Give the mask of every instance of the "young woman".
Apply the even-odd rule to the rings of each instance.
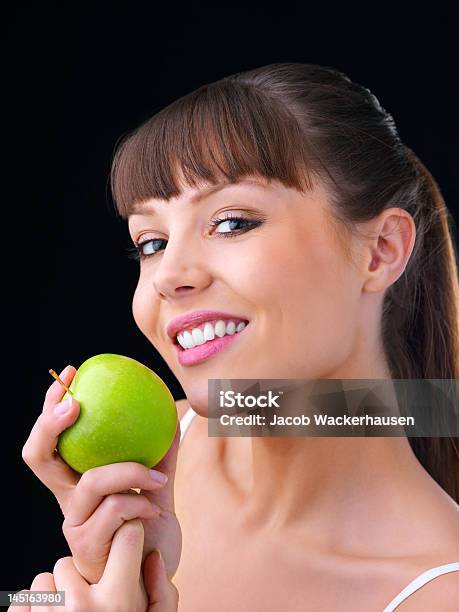
[[[184,440],[177,455],[177,441],[156,469],[170,477],[166,484],[153,485],[147,470],[137,464],[118,464],[92,469],[79,479],[53,452],[58,434],[76,420],[79,410],[75,400],[66,414],[54,415],[51,406],[40,416],[23,452],[27,463],[56,496],[65,515],[64,530],[77,568],[88,582],[97,582],[103,573],[113,534],[124,521],[141,518],[145,531],[144,555],[159,547],[180,598],[179,609],[188,612],[335,610],[339,611],[454,610],[459,596],[459,482],[457,438],[208,437],[207,379],[223,378],[378,379],[459,379],[459,285],[449,214],[435,181],[414,153],[400,141],[393,119],[370,91],[329,67],[292,63],[269,65],[219,80],[175,101],[125,138],[116,152],[112,172],[112,190],[119,213],[127,222],[141,270],[132,308],[136,324],[162,356],[186,392],[186,399],[177,403]],[[146,606],[146,593],[139,588],[138,607]],[[62,377],[68,384],[76,371],[70,366]],[[229,344],[218,340],[222,333],[235,336]]]

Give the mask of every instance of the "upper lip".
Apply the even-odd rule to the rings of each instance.
[[[167,326],[166,331],[169,337],[175,341],[176,335],[183,329],[192,326],[198,327],[203,322],[217,319],[230,320],[238,319],[249,322],[247,318],[243,316],[220,311],[202,310],[199,310],[190,312],[172,319]]]

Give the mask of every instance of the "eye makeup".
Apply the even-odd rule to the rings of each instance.
[[[239,215],[234,215],[231,213],[224,213],[224,216],[212,219],[208,226],[210,229],[214,228],[218,228],[222,225],[227,222],[230,227],[235,228],[228,231],[214,231],[213,234],[226,238],[231,238],[247,232],[262,225],[264,221],[261,219],[253,219]],[[135,243],[134,246],[127,247],[128,257],[136,261],[140,261],[151,257],[157,253],[161,249],[159,245],[162,243],[167,243],[167,239],[149,238]],[[239,225],[239,229],[233,227]]]

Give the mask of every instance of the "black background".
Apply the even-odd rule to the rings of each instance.
[[[123,9],[99,4],[86,10],[63,6],[45,7],[20,5],[4,19],[3,98],[8,105],[3,115],[4,176],[2,189],[4,314],[3,321],[3,361],[2,478],[1,590],[28,588],[36,573],[52,570],[55,560],[70,553],[60,529],[63,517],[53,496],[21,461],[21,449],[41,409],[44,395],[52,380],[47,371],[51,367],[59,371],[69,363],[78,367],[86,358],[105,351],[128,355],[148,364],[167,382],[175,398],[185,397],[180,385],[132,321],[131,302],[137,279],[137,263],[127,259],[128,233],[124,223],[115,216],[107,182],[114,147],[121,136],[168,103],[203,84],[236,72],[279,61],[309,62],[336,67],[370,89],[394,118],[403,141],[416,152],[437,180],[457,224],[459,220],[457,171],[453,174],[453,161],[457,161],[455,127],[458,106],[455,21],[438,2],[424,12],[417,5],[394,8],[371,2],[363,8],[324,6],[323,10],[307,3],[280,3],[275,10],[267,7],[190,3],[163,8],[158,4],[129,3]]]

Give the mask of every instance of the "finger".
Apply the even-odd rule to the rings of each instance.
[[[137,518],[151,520],[160,515],[161,510],[153,505],[144,495],[133,494],[113,494],[106,497],[95,511],[83,525],[73,527],[65,520],[63,526],[63,531],[72,553],[76,567],[85,578],[93,583],[99,581],[114,534],[124,522]],[[90,571],[87,567],[88,561],[92,561],[99,569]]]
[[[78,403],[73,400],[71,409],[64,415],[56,415],[42,413],[35,423],[22,451],[22,458],[39,479],[52,491],[63,509],[71,492],[80,478],[79,474],[70,468],[55,451],[59,434],[76,420],[79,413]]]
[[[48,388],[47,393],[46,391],[43,407],[43,412],[48,411],[54,407],[54,405],[61,401],[66,392],[58,381],[56,379]],[[69,365],[59,374],[59,377],[65,384],[68,387],[72,381],[77,371],[73,366]]]
[[[180,422],[177,420],[177,428],[175,436],[169,449],[166,454],[157,465],[154,466],[154,469],[160,471],[168,476],[168,480],[164,487],[160,489],[152,491],[142,491],[142,494],[165,510],[174,512],[174,483],[176,468],[178,452],[180,441]]]
[[[54,580],[53,574],[49,572],[45,572],[40,574],[35,577],[30,589],[30,591],[47,591],[56,592],[56,588]],[[54,609],[49,606],[40,606],[40,612],[48,612]],[[32,603],[31,610],[35,610],[35,607]]]
[[[144,539],[144,531],[142,522],[138,519],[127,521],[118,529],[114,536],[104,573],[99,583],[104,591],[111,599],[120,602],[122,609],[130,609],[132,602],[136,600],[139,587],[142,558]]]
[[[177,612],[178,608],[179,593],[177,589],[168,578],[160,551],[154,550],[149,554],[144,563],[143,574],[145,587],[148,595],[149,600],[148,612]]]
[[[92,468],[83,474],[76,487],[72,496],[72,503],[69,508],[66,517],[67,522],[73,526],[81,525],[88,519],[106,496],[134,487],[138,487],[142,490],[152,490],[160,488],[162,484],[152,478],[151,471],[142,464],[135,462],[121,462]],[[133,496],[137,494],[133,492]]]
[[[137,494],[113,494],[106,497],[96,510],[84,524],[85,530],[91,534],[90,538],[98,541],[111,542],[114,534],[117,530],[124,522],[137,518],[151,519],[157,516],[161,513],[161,509],[149,501],[145,496]]]
[[[55,451],[59,434],[77,419],[79,412],[79,403],[72,399],[71,406],[67,412],[63,414],[55,415],[52,408],[56,407],[56,403],[51,404],[51,400],[60,400],[64,392],[57,380],[48,391],[43,411],[38,417],[22,450],[22,458],[37,476],[55,495],[62,507],[69,492],[79,479],[79,475],[66,464]],[[63,380],[68,383],[72,372],[71,368],[67,374],[61,373]],[[58,384],[60,391],[56,388],[50,393],[54,384]]]
[[[60,590],[64,591],[69,604],[72,601],[83,601],[88,588],[88,584],[76,569],[71,556],[67,556],[59,559],[54,566],[53,573],[56,590]]]
[[[30,588],[30,590],[34,590],[39,591],[41,590],[46,591],[56,591],[56,589],[54,581],[53,574],[49,572],[45,572],[37,575],[34,579]]]
[[[177,426],[174,438],[167,452],[161,460],[153,467],[163,472],[168,476],[174,476],[176,468],[178,450],[180,439],[180,423],[177,419]]]
[[[13,604],[8,607],[8,608],[7,612],[31,612],[31,607],[28,605],[22,605],[18,606]],[[19,595],[23,593],[25,594],[30,592],[26,589],[23,589],[23,590],[16,592],[15,595]]]

